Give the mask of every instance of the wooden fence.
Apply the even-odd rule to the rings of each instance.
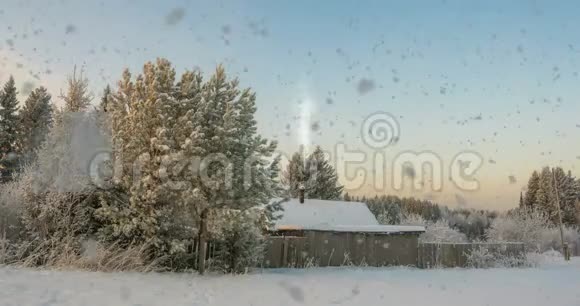
[[[486,248],[492,254],[513,257],[521,257],[525,256],[525,248],[523,243],[462,243],[458,244],[442,243],[420,243],[418,250],[418,267],[423,268],[452,267],[468,267],[468,255],[474,250],[481,247]]]
[[[526,249],[522,243],[461,243],[457,244],[443,243],[419,243],[416,235],[380,235],[356,233],[310,232],[301,237],[288,236],[284,237],[270,236],[268,242],[262,268],[300,268],[314,266],[318,267],[335,266],[389,266],[393,265],[410,266],[416,266],[420,268],[457,267],[468,267],[468,256],[472,250],[482,247],[487,248],[491,254],[515,257],[523,257]],[[208,243],[206,259],[211,259],[216,251],[214,244]],[[191,250],[195,253],[198,247],[196,242]],[[196,260],[192,263],[196,267]]]
[[[334,266],[387,266],[391,265],[416,266],[418,253],[418,235],[411,234],[393,235],[360,233],[309,231],[302,237],[270,237],[263,266],[269,268],[300,267],[315,266],[319,267]]]
[[[580,240],[579,240],[575,242],[570,244],[569,245],[571,256],[577,257],[575,256],[580,256]]]

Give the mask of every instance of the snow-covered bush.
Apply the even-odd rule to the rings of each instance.
[[[488,248],[481,246],[475,248],[467,254],[467,266],[474,268],[489,268],[493,267],[495,259],[494,255],[490,252]]]
[[[428,222],[428,221],[424,219],[421,215],[415,214],[404,214],[401,220],[401,225],[423,226],[427,226]]]
[[[19,217],[25,229],[25,233],[19,241],[15,241],[13,246],[18,248],[15,260],[28,266],[45,265],[55,265],[79,252],[81,247],[81,240],[86,238],[91,233],[93,225],[91,216],[91,212],[95,203],[95,197],[90,194],[66,192],[60,192],[52,190],[37,189],[35,182],[36,172],[34,168],[27,168],[15,183],[23,193],[23,200]]]
[[[434,223],[428,224],[426,228],[426,232],[419,237],[419,242],[430,243],[464,243],[468,242],[466,235],[462,233],[457,230],[450,227],[446,221],[441,220]]]
[[[446,218],[450,226],[451,227],[465,234],[469,240],[479,240],[485,238],[485,231],[489,228],[491,220],[490,215],[488,212],[471,209],[459,209],[451,212],[449,214]]]
[[[541,251],[541,240],[542,232],[548,228],[548,222],[546,217],[542,214],[538,212],[529,212],[517,211],[510,214],[500,216],[493,221],[486,234],[488,241],[493,242],[523,242],[528,251]]]
[[[12,207],[16,207],[17,219],[22,223],[23,233],[18,241],[11,241],[12,259],[26,265],[54,265],[80,254],[82,241],[94,232],[96,225],[92,212],[98,204],[94,186],[91,181],[89,166],[94,154],[106,144],[106,139],[102,138],[94,121],[85,111],[90,99],[87,80],[73,75],[69,80],[69,87],[66,95],[62,97],[65,103],[64,107],[57,112],[55,123],[50,129],[45,140],[35,152],[36,159],[29,162],[15,180],[5,188],[3,203],[8,196]]]
[[[262,262],[265,250],[266,242],[259,224],[258,217],[253,211],[237,211],[229,210],[220,212],[220,219],[215,227],[214,238],[215,253],[212,259],[212,265],[214,269],[229,273],[242,273],[251,267],[255,267]]]
[[[159,262],[163,258],[153,259],[151,257],[150,250],[152,249],[148,243],[134,245],[122,246],[118,243],[108,244],[103,244],[94,240],[87,240],[82,242],[82,252],[72,257],[70,262],[63,264],[68,268],[72,267],[92,271],[116,272],[125,271],[148,272],[157,270],[160,267]]]
[[[11,181],[0,185],[0,240],[14,241],[20,238],[24,231],[24,226],[21,221],[21,203],[23,203],[23,194],[20,188],[22,186],[15,181]]]
[[[494,220],[486,234],[489,242],[521,242],[525,244],[527,252],[537,252],[542,253],[552,249],[561,250],[561,240],[559,227],[550,223],[548,218],[544,214],[537,212],[531,212],[518,211],[498,217]],[[570,244],[579,242],[580,234],[577,228],[569,226],[564,226],[564,240]]]
[[[60,113],[59,122],[52,127],[45,142],[41,146],[37,152],[37,160],[26,169],[17,182],[23,192],[23,219],[29,234],[34,239],[61,239],[90,233],[94,224],[92,213],[97,204],[95,189],[88,171],[90,160],[96,148],[90,146],[91,141],[85,130],[90,130],[95,127],[89,122],[91,118],[81,113],[65,113]]]
[[[552,226],[543,230],[540,236],[540,251],[545,252],[551,250],[556,250],[561,251],[562,247],[560,231],[557,226]],[[580,233],[576,227],[568,226],[563,226],[564,241],[570,245],[580,243]]]
[[[426,230],[419,238],[419,241],[425,243],[464,243],[468,242],[466,235],[450,227],[448,223],[444,220],[440,220],[436,222],[429,222],[423,219],[420,215],[410,215],[404,217],[402,224],[405,225],[412,225],[425,226]]]
[[[14,200],[17,193],[15,182],[8,182],[0,186],[0,264],[5,264],[10,261],[13,245],[20,237],[24,230],[23,224],[20,220],[20,212]]]
[[[530,266],[524,254],[514,254],[507,251],[507,248],[503,249],[502,246],[492,245],[483,243],[478,245],[467,254],[467,266],[473,268],[508,268]]]

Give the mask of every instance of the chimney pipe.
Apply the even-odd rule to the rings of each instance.
[[[304,185],[300,185],[299,188],[299,202],[302,204],[304,204],[305,196],[305,189]]]

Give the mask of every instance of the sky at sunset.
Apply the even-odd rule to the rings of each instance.
[[[257,94],[259,130],[266,137],[278,140],[280,152],[288,156],[304,143],[309,148],[320,144],[335,162],[343,164],[336,148],[362,153],[366,160],[348,167],[342,179],[350,193],[362,195],[393,194],[431,199],[444,205],[505,210],[515,206],[531,172],[544,166],[560,166],[580,177],[580,8],[576,1],[262,1],[143,1],[3,0],[0,4],[0,82],[4,83],[11,74],[15,77],[22,102],[30,90],[41,85],[48,88],[57,104],[57,97],[75,66],[88,76],[97,104],[105,84],[115,85],[125,67],[137,73],[146,61],[164,56],[173,63],[179,73],[186,69],[200,69],[208,76],[221,62],[230,75],[238,77],[242,86],[253,88]],[[394,188],[392,182],[397,180],[394,162],[403,153],[427,153],[438,158],[442,190],[431,190],[429,182],[417,190]],[[464,190],[451,181],[453,163],[462,162],[465,153],[480,156],[482,164],[469,179],[479,181],[478,190]],[[390,114],[389,129],[397,136],[390,144],[379,148],[369,145],[365,120],[374,114]],[[377,172],[386,177],[385,188],[375,188]],[[415,170],[403,172],[410,180],[422,171]],[[387,161],[378,165],[372,159],[380,153]],[[356,175],[366,175],[362,185],[353,182]]]

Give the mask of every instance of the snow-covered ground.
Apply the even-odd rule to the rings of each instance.
[[[242,276],[208,276],[203,279],[198,276],[189,274],[146,274],[120,273],[116,274],[22,270],[6,267],[0,268],[0,305],[75,305],[172,305],[268,305],[383,305],[460,306],[493,305],[526,306],[539,305],[580,306],[580,257],[569,263],[555,263],[532,269],[500,269],[480,270],[458,269],[422,270],[405,268],[363,269],[354,268],[295,270],[270,270]]]

